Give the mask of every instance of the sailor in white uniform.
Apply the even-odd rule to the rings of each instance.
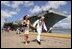
[[[42,31],[42,26],[47,32],[47,30],[44,20],[43,22],[44,18],[45,17],[41,16],[40,19],[34,22],[33,27],[37,27],[36,28],[38,34],[37,35],[37,41],[40,45],[41,44],[40,40],[40,36]]]

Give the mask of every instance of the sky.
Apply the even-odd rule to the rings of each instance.
[[[49,9],[49,8],[53,8],[58,10],[68,15],[67,18],[66,18],[63,20],[59,22],[55,25],[53,26],[58,27],[58,26],[61,27],[66,28],[71,28],[71,1],[1,1],[1,26],[4,22],[8,21],[6,22],[12,22],[22,19],[23,16],[27,14],[31,16],[32,15],[36,13],[38,13],[42,11],[42,10],[45,11]],[[64,25],[64,26],[63,27],[63,25]],[[68,27],[68,26],[69,26],[70,27]]]

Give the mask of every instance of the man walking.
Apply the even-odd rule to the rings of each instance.
[[[37,43],[40,44],[41,44],[40,37],[42,30],[42,26],[47,32],[47,30],[44,20],[44,16],[40,16],[39,19],[34,22],[33,27],[35,27],[37,31]]]

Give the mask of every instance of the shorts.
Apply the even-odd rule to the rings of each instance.
[[[24,32],[24,34],[29,34],[29,27],[25,27]]]

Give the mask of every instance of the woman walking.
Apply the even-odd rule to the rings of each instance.
[[[27,45],[29,42],[29,38],[28,40],[29,36],[29,26],[30,24],[29,15],[27,15],[23,17],[23,22],[22,22],[24,29],[24,36],[25,44]]]

